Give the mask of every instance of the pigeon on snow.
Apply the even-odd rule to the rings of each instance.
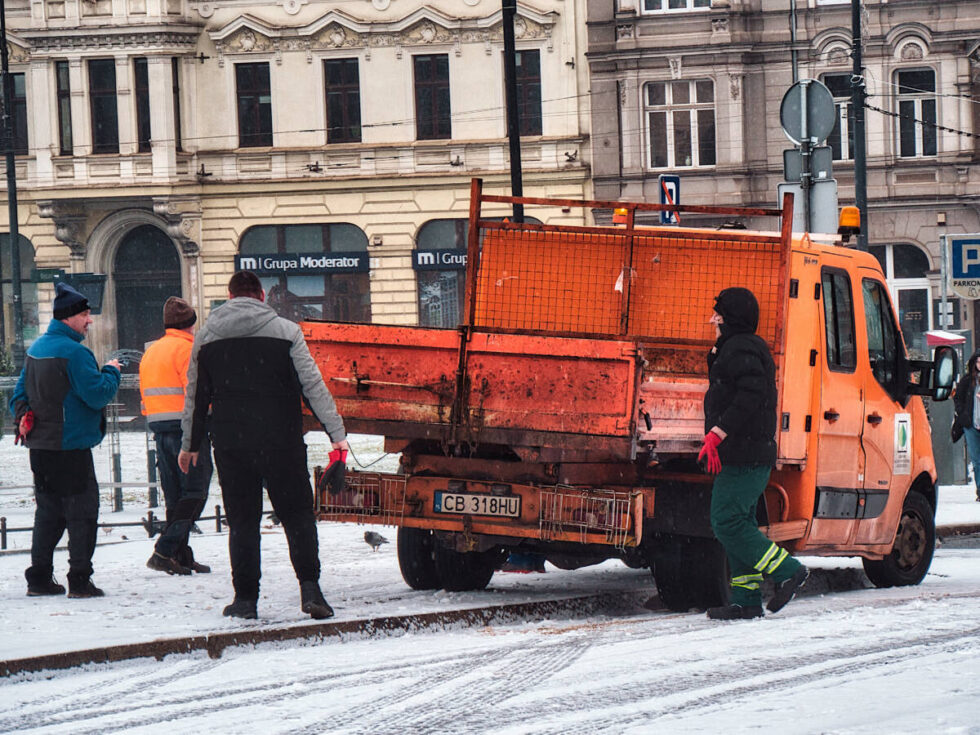
[[[378,548],[378,547],[384,543],[388,543],[387,539],[378,533],[371,531],[365,531],[364,536],[365,542],[369,544],[375,552]]]

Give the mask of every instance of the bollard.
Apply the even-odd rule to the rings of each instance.
[[[153,537],[154,533],[154,529],[155,517],[152,511],[148,511],[147,516],[147,529],[148,537]]]
[[[123,510],[123,489],[121,486],[121,457],[119,453],[112,454],[112,473],[114,486],[113,507],[113,512],[119,512]]]
[[[158,491],[156,486],[157,480],[156,455],[155,449],[147,448],[147,470],[149,486],[149,507],[154,508],[158,506]]]
[[[222,531],[222,525],[221,506],[216,504],[215,509],[216,529],[217,533]]]
[[[7,522],[6,517],[0,517],[0,550],[7,550]]]

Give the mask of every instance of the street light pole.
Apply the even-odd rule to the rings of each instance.
[[[11,78],[8,65],[8,54],[4,2],[0,0],[0,60],[0,74],[2,80],[2,136],[6,162],[6,172],[9,218],[8,238],[10,247],[11,259],[12,302],[14,319],[13,356],[15,366],[19,367],[23,364],[24,356],[23,327],[23,310],[21,284],[17,195],[16,186],[16,174],[13,132]]]
[[[516,13],[516,0],[502,0],[502,25],[504,45],[505,93],[507,108],[507,125],[509,144],[512,197],[523,197],[519,118],[516,82],[516,47],[514,31],[514,20]],[[523,222],[523,204],[513,203],[513,218],[515,222]]]
[[[851,79],[851,106],[853,114],[853,123],[855,187],[855,203],[860,213],[860,231],[857,237],[858,249],[868,251],[869,224],[867,206],[866,153],[865,130],[865,84],[862,57],[861,0],[852,0],[852,59],[853,63]]]

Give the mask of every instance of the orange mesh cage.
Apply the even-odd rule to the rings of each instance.
[[[723,234],[692,230],[671,231],[667,234],[606,234],[585,228],[581,231],[509,224],[506,229],[497,229],[495,223],[481,222],[483,238],[477,274],[473,326],[478,328],[587,334],[601,336],[623,336],[660,341],[714,341],[714,330],[708,323],[716,295],[725,287],[742,286],[752,290],[760,304],[759,333],[774,349],[777,345],[783,282],[783,252],[778,238],[762,235],[752,238],[727,239]]]

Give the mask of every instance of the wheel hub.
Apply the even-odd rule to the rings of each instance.
[[[897,535],[894,549],[898,566],[904,570],[909,570],[919,563],[924,556],[927,536],[924,523],[918,515],[913,513],[905,513],[902,518]]]

